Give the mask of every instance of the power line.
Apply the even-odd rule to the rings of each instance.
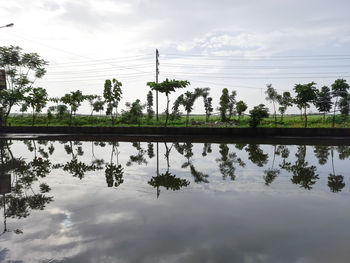
[[[350,54],[329,54],[309,55],[229,55],[201,54],[179,54],[169,53],[163,52],[163,54],[168,56],[183,57],[201,57],[209,58],[207,57],[228,58],[338,58],[349,57],[350,59]]]

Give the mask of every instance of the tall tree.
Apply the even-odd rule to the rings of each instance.
[[[147,95],[147,119],[150,120],[154,117],[153,102],[153,95],[152,91],[149,91]]]
[[[250,118],[249,123],[250,127],[256,128],[261,122],[264,118],[268,118],[269,117],[268,108],[266,108],[264,104],[259,104],[259,105],[254,107],[249,113],[250,113]]]
[[[222,123],[227,121],[227,112],[229,105],[230,100],[229,95],[228,89],[226,88],[225,87],[222,91],[222,94],[220,98],[220,105],[219,109]]]
[[[307,115],[306,111],[308,107],[309,108],[311,103],[315,103],[315,101],[317,97],[317,90],[315,86],[317,84],[313,82],[306,84],[299,84],[295,85],[294,90],[296,92],[296,96],[294,100],[297,105],[300,109],[304,109],[305,129],[307,126]]]
[[[320,91],[317,92],[317,96],[315,104],[316,108],[321,112],[323,112],[323,121],[325,121],[325,116],[327,112],[330,112],[332,105],[332,98],[331,93],[329,87],[325,86],[323,86]]]
[[[203,97],[204,107],[205,108],[206,122],[208,122],[211,115],[213,111],[212,102],[212,97],[209,97],[209,92],[210,88],[206,87],[207,88],[196,88],[195,91],[198,95],[199,96]]]
[[[233,115],[237,114],[235,112],[236,99],[237,93],[237,92],[233,90],[229,96],[228,111],[228,118],[231,119]]]
[[[272,86],[272,84],[267,84],[267,90],[265,92],[266,96],[267,94],[266,100],[272,102],[274,111],[275,126],[277,126],[277,122],[276,107],[276,103],[278,103],[280,99],[280,95],[277,92]]]
[[[294,106],[293,105],[293,98],[291,96],[290,92],[283,92],[282,96],[278,96],[278,101],[280,105],[279,110],[281,114],[281,121],[283,121],[283,117],[288,107]]]
[[[165,126],[167,126],[169,117],[169,102],[170,102],[169,98],[169,94],[179,88],[185,88],[191,83],[186,80],[182,81],[183,80],[172,80],[166,79],[166,80],[160,83],[152,82],[148,82],[147,85],[153,90],[158,91],[162,93],[165,93],[167,100],[166,113],[166,117]]]
[[[339,103],[340,113],[345,116],[348,116],[350,111],[350,94],[346,94],[348,95],[342,97],[339,101]]]
[[[119,103],[122,97],[122,93],[121,86],[122,88],[122,83],[117,80],[113,78],[112,81],[108,79],[106,81],[105,79],[104,90],[103,96],[107,104],[106,115],[111,115],[112,121],[112,125],[114,125],[118,112],[117,113]]]
[[[4,46],[0,48],[0,69],[5,70],[6,83],[7,89],[0,89],[0,126],[6,125],[7,120],[13,106],[17,105],[23,101],[27,92],[29,92],[33,85],[36,79],[42,78],[46,74],[45,66],[49,63],[41,58],[37,53],[23,53],[21,48],[17,46],[12,46],[6,47]]]
[[[349,88],[349,84],[343,79],[338,79],[331,85],[332,89],[332,94],[335,99],[333,115],[332,127],[334,128],[335,126],[335,116],[338,105],[338,102],[339,98],[343,98],[343,97],[347,96],[347,91]]]

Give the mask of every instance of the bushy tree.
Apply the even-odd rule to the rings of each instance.
[[[48,100],[48,96],[47,91],[43,88],[39,88],[41,87],[37,88],[32,88],[31,92],[29,92],[28,96],[26,96],[24,105],[25,104],[32,108],[32,125],[34,125],[35,117],[35,113],[40,113],[42,110],[46,105]]]
[[[85,96],[83,94],[80,90],[78,90],[66,94],[62,97],[60,99],[61,102],[70,107],[70,118],[69,125],[71,125],[72,121],[72,117],[73,113],[76,114],[76,112],[81,105],[81,103],[85,100]]]
[[[310,106],[310,104],[315,103],[317,96],[317,90],[315,86],[316,83],[312,82],[311,83],[305,84],[299,84],[295,85],[294,90],[296,92],[296,96],[294,100],[295,104],[301,109],[304,109],[305,129],[307,126],[307,115],[306,111]]]
[[[220,103],[219,109],[222,123],[227,121],[227,112],[229,105],[230,100],[229,95],[228,89],[226,88],[225,87],[222,91],[222,94],[220,98]]]
[[[350,94],[347,94],[349,95],[342,97],[339,101],[339,103],[340,113],[345,116],[344,117],[349,115],[350,109]]]
[[[231,119],[233,115],[237,114],[235,112],[236,99],[237,93],[237,92],[233,90],[229,96],[228,111],[228,118]]]
[[[166,80],[160,83],[152,82],[148,82],[147,85],[153,90],[158,91],[162,93],[165,93],[167,100],[166,112],[166,117],[165,126],[167,126],[169,117],[169,102],[170,102],[169,98],[169,94],[179,88],[184,88],[186,87],[191,83],[186,80],[182,81],[178,80],[172,80],[166,79]]]
[[[142,105],[139,99],[138,98],[135,102],[131,103],[128,102],[125,104],[128,110],[122,112],[122,121],[126,123],[136,123],[140,125],[143,115],[142,110],[144,109],[145,105]]]
[[[106,81],[105,79],[104,90],[103,95],[106,103],[107,103],[106,115],[110,115],[112,119],[112,125],[114,125],[118,112],[117,113],[119,103],[122,97],[122,93],[121,86],[122,88],[122,83],[115,79],[112,79],[112,81],[108,79]]]
[[[332,95],[335,99],[333,115],[332,127],[334,128],[335,124],[335,116],[338,105],[338,102],[339,98],[342,98],[347,96],[347,92],[349,88],[349,84],[343,79],[338,79],[331,85],[332,89]]]
[[[317,92],[317,96],[315,105],[318,110],[318,111],[323,112],[323,121],[325,121],[325,116],[327,112],[330,112],[332,105],[332,98],[331,93],[329,87],[325,86],[323,86],[320,91]]]
[[[246,103],[241,100],[242,101],[238,101],[236,104],[236,110],[239,117],[240,120],[241,115],[246,111],[248,107],[247,107]]]
[[[0,126],[5,125],[13,106],[20,104],[25,99],[26,95],[31,89],[36,79],[41,78],[46,74],[45,66],[49,63],[41,58],[37,53],[23,53],[21,48],[17,46],[12,46],[6,47],[4,46],[0,48],[0,69],[4,69],[6,78],[5,85],[8,87],[0,89]]]
[[[153,95],[152,91],[149,91],[147,95],[147,117],[149,120],[153,118],[154,117],[153,102]]]
[[[264,118],[268,118],[269,116],[269,111],[267,107],[266,108],[264,104],[258,104],[260,105],[256,106],[251,110],[250,111],[250,116],[249,125],[254,128],[258,126]]]

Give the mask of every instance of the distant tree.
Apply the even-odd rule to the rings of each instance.
[[[189,114],[192,112],[194,103],[197,98],[199,97],[199,93],[195,92],[193,92],[187,91],[184,95],[181,101],[181,102],[184,107],[186,111],[186,126],[188,125],[189,119]]]
[[[290,92],[283,92],[282,96],[278,96],[278,101],[280,105],[279,110],[279,111],[281,114],[281,121],[283,121],[283,117],[288,107],[294,106],[293,105],[293,98],[291,96]]]
[[[65,94],[64,96],[60,98],[60,101],[70,107],[70,118],[69,125],[71,125],[73,112],[75,116],[76,112],[81,105],[81,104],[85,99],[85,97],[80,90]]]
[[[40,113],[42,110],[46,105],[48,100],[48,96],[47,91],[43,88],[39,88],[32,88],[30,92],[26,97],[25,100],[25,104],[26,104],[32,108],[32,125],[34,125],[35,117],[35,113]]]
[[[280,96],[277,92],[272,86],[272,84],[268,84],[267,87],[267,91],[266,89],[265,94],[267,94],[266,100],[272,102],[274,110],[275,127],[276,125],[277,127],[277,119],[276,110],[276,106],[275,104],[279,102],[280,98]]]
[[[117,80],[113,78],[112,81],[108,79],[106,80],[105,81],[104,87],[104,91],[103,95],[106,103],[107,103],[106,115],[110,115],[112,119],[112,125],[114,125],[118,112],[118,106],[122,96],[122,92],[121,87],[122,87],[122,83]]]
[[[295,85],[294,90],[296,93],[295,102],[300,109],[304,109],[305,129],[307,126],[307,115],[306,111],[308,107],[309,108],[311,103],[315,103],[317,96],[317,90],[315,86],[316,83],[312,82],[311,83],[305,84],[299,84]]]
[[[317,92],[317,96],[315,105],[318,110],[318,111],[323,112],[323,121],[325,121],[325,116],[327,112],[330,112],[332,105],[332,98],[331,93],[329,87],[325,86],[323,86],[320,91]]]
[[[0,68],[5,70],[6,83],[7,89],[0,89],[0,126],[6,125],[8,117],[11,111],[13,106],[20,104],[26,96],[26,93],[30,91],[36,79],[42,78],[46,74],[45,66],[49,63],[41,58],[37,53],[22,53],[22,49],[17,46],[12,46],[6,47],[4,46],[0,48]]]
[[[92,107],[92,111],[91,116],[93,112],[93,111],[98,112],[96,113],[101,112],[104,110],[104,105],[105,103],[100,96],[97,96],[96,100],[93,102]]]
[[[196,88],[195,91],[198,95],[199,96],[203,97],[204,107],[205,108],[206,122],[208,122],[211,115],[213,111],[212,102],[212,97],[209,97],[209,92],[210,88],[206,87],[207,88]]]
[[[247,109],[248,108],[246,103],[241,100],[242,101],[238,101],[236,104],[236,110],[238,114],[240,120],[242,113],[244,113]]]
[[[234,114],[235,116],[235,110],[236,100],[237,92],[233,90],[229,96],[228,111],[228,118],[231,119]]]
[[[127,110],[122,112],[122,122],[127,123],[136,123],[140,125],[143,115],[142,111],[144,108],[146,106],[141,104],[139,99],[138,98],[135,102],[131,103],[128,102],[125,104],[127,108]]]
[[[339,100],[339,103],[340,113],[345,116],[348,116],[350,111],[350,94],[346,94],[348,95],[343,97]]]
[[[343,79],[338,79],[331,85],[332,89],[332,95],[335,99],[333,115],[332,127],[334,128],[335,126],[335,116],[338,105],[339,96],[341,98],[342,98],[347,96],[347,92],[349,88],[349,84]]]
[[[166,80],[160,83],[152,82],[148,82],[147,85],[153,90],[158,91],[165,94],[167,98],[166,117],[165,126],[167,126],[169,117],[169,102],[170,102],[169,98],[169,94],[179,88],[185,88],[191,83],[186,80],[182,81],[178,80],[172,80],[166,79]]]
[[[266,108],[264,104],[259,104],[261,105],[256,106],[251,110],[250,111],[250,116],[249,125],[254,128],[258,126],[264,118],[268,118],[269,117],[268,108]]]
[[[227,109],[228,111],[230,101],[228,89],[226,88],[225,87],[222,91],[222,94],[220,98],[220,105],[219,109],[222,123],[227,121]]]
[[[153,103],[153,95],[152,91],[149,91],[147,95],[147,119],[151,120],[154,116]]]

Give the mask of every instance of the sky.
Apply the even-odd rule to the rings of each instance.
[[[315,81],[319,89],[325,85],[329,86],[338,78],[350,79],[350,2],[345,0],[303,0],[224,0],[220,1],[208,0],[177,1],[165,0],[131,0],[127,1],[113,0],[14,0],[8,1],[0,0],[0,25],[14,23],[13,27],[0,29],[0,46],[18,45],[26,52],[35,52],[49,62],[46,75],[34,84],[46,88],[51,97],[59,97],[69,92],[79,89],[85,94],[103,94],[104,80],[115,78],[122,82],[123,97],[121,103],[121,109],[126,102],[132,102],[138,99],[146,103],[146,95],[149,89],[146,83],[155,80],[155,49],[159,50],[160,74],[159,81],[171,78],[190,81],[189,92],[199,87],[210,87],[214,108],[218,106],[220,96],[223,88],[237,91],[237,100],[244,100],[250,108],[263,102],[272,109],[272,105],[265,100],[266,85],[271,83],[278,92],[292,91],[295,84]],[[199,99],[195,104],[194,113],[203,113],[203,102]],[[159,95],[159,112],[164,111],[166,103],[165,96]],[[185,90],[180,90],[170,96],[172,102]],[[90,112],[87,103],[78,111],[82,113]],[[286,113],[298,113],[298,109],[288,109]]]

